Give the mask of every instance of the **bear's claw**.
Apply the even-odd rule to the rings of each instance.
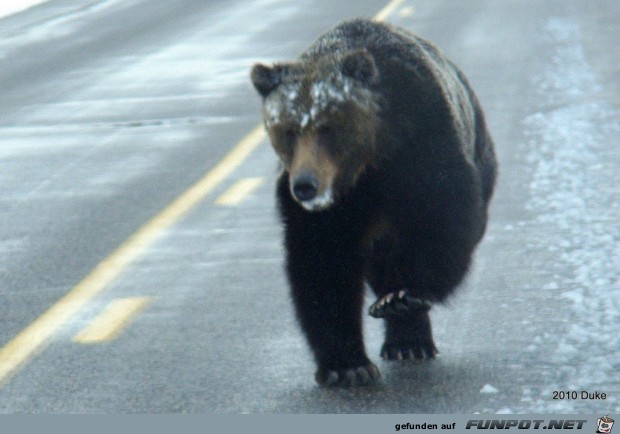
[[[438,351],[431,339],[430,341],[420,342],[402,343],[398,344],[394,343],[385,343],[381,350],[381,357],[385,360],[404,360],[413,359],[418,360],[433,359],[438,353]]]
[[[382,297],[370,306],[369,310],[369,314],[376,318],[383,318],[389,316],[404,316],[414,312],[430,310],[431,306],[430,302],[414,297],[405,290],[401,290],[392,292]]]
[[[316,373],[315,378],[318,383],[323,386],[343,386],[347,387],[365,385],[371,384],[377,380],[380,376],[380,372],[376,365],[369,363],[367,365],[353,368],[335,370],[329,369],[319,369]]]

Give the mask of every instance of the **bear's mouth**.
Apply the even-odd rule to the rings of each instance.
[[[316,212],[324,210],[330,207],[334,202],[334,198],[333,191],[330,187],[322,193],[309,200],[302,201],[298,201],[303,208],[308,211],[312,212]]]

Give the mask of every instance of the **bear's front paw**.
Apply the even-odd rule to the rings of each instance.
[[[364,366],[354,367],[342,369],[319,368],[315,375],[315,378],[318,383],[323,386],[346,386],[344,387],[366,385],[371,384],[377,380],[380,376],[380,372],[376,365],[369,361],[368,364]]]
[[[422,360],[435,358],[438,352],[432,339],[428,340],[393,343],[384,343],[384,344],[381,350],[381,357],[385,360],[405,360],[409,359]]]
[[[370,306],[369,310],[369,314],[376,318],[384,318],[390,316],[404,316],[409,315],[415,312],[430,310],[431,306],[430,302],[414,297],[413,297],[407,290],[403,290],[391,292],[377,300],[377,301]]]

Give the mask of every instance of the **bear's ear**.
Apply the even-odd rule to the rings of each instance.
[[[258,63],[253,66],[251,73],[251,79],[254,86],[261,96],[265,97],[270,94],[273,90],[279,86],[282,80],[283,72],[283,68],[279,66],[271,67]]]
[[[353,51],[345,55],[342,64],[342,73],[347,76],[368,84],[374,83],[378,77],[378,71],[373,56],[365,49]]]

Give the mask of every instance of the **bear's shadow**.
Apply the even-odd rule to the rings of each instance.
[[[276,400],[279,404],[274,410],[279,413],[325,414],[342,413],[369,413],[392,414],[397,413],[418,414],[441,413],[470,413],[484,407],[489,397],[480,394],[480,387],[490,381],[490,375],[478,361],[459,358],[443,360],[440,355],[437,359],[420,362],[412,361],[387,362],[379,361],[378,366],[381,371],[382,377],[377,383],[369,386],[344,388],[334,387],[321,387],[304,382],[300,387],[283,392]]]

